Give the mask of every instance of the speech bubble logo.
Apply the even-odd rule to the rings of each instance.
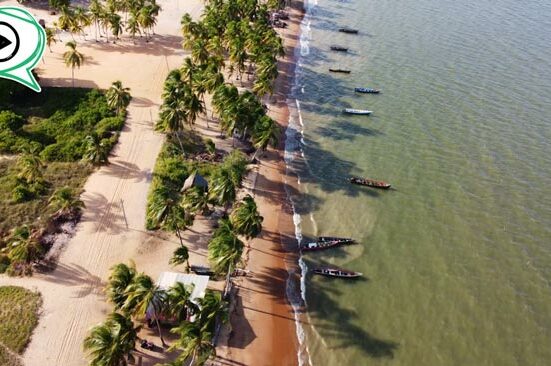
[[[45,48],[46,35],[44,30],[33,16],[25,9],[14,7],[4,7],[0,6],[0,78],[9,79],[20,83],[37,92],[41,92],[41,87],[37,82],[31,72],[43,56]]]

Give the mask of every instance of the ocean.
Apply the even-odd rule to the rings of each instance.
[[[549,365],[551,361],[551,3],[547,1],[355,0],[306,0],[294,89],[288,104],[293,108],[287,133],[286,158],[290,174],[297,174],[299,191],[288,191],[294,207],[297,239],[304,243],[319,235],[354,237],[359,245],[302,255],[303,283],[290,297],[302,298],[307,309],[296,329],[302,345],[299,357],[301,365]],[[350,281],[312,276],[307,270],[319,265],[334,265],[364,273],[362,280]],[[395,189],[384,191],[350,185],[346,178],[355,175],[388,181]],[[373,110],[372,116],[353,116],[341,114],[344,107]],[[353,87],[381,88],[381,95],[355,95]],[[351,75],[328,73],[330,66],[351,69]],[[338,32],[339,26],[360,29],[358,36]],[[350,48],[348,54],[329,51],[331,44]]]

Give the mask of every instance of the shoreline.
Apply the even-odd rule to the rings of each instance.
[[[278,122],[282,130],[278,148],[266,151],[260,159],[252,192],[262,216],[264,216],[263,229],[259,238],[253,240],[247,253],[247,270],[251,272],[251,277],[242,277],[235,280],[236,289],[235,308],[231,316],[232,331],[226,345],[219,347],[221,351],[217,360],[221,358],[228,364],[251,365],[300,365],[298,358],[300,348],[294,311],[287,295],[288,278],[298,269],[295,232],[292,206],[285,188],[290,182],[284,157],[286,133],[290,115],[288,100],[293,85],[297,60],[294,53],[299,43],[302,20],[304,16],[304,5],[302,0],[295,0],[285,9],[289,14],[288,27],[279,32],[284,42],[286,56],[278,61],[279,75],[275,82],[273,94],[267,102],[269,109],[268,115]],[[298,284],[298,278],[291,279]]]

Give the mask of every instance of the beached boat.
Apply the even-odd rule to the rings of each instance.
[[[380,90],[379,89],[367,88],[359,87],[354,88],[355,92],[364,93],[379,94],[380,92]]]
[[[317,241],[309,243],[300,247],[304,251],[310,251],[328,249],[334,247],[345,245],[355,244],[355,240],[350,238],[328,237],[319,237]]]
[[[343,113],[349,114],[364,115],[368,115],[372,113],[372,111],[366,110],[362,110],[350,108],[347,108],[343,110]]]
[[[311,270],[315,274],[322,275],[331,277],[348,278],[357,278],[363,275],[361,274],[363,273],[332,267],[318,267]]]
[[[351,72],[351,70],[335,68],[329,68],[330,73],[331,72],[340,73],[350,74]]]
[[[348,50],[348,48],[340,46],[330,46],[330,49],[334,51],[347,52]]]
[[[351,34],[358,34],[359,31],[357,29],[347,28],[339,28],[339,32],[341,32]]]
[[[351,183],[354,184],[372,187],[374,188],[385,189],[389,189],[392,185],[383,181],[379,181],[371,179],[365,178],[355,177],[351,177],[350,180]]]

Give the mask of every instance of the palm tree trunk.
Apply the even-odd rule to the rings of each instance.
[[[182,154],[184,153],[184,149],[183,144],[179,135],[179,132],[177,131],[175,132],[174,132],[179,143],[182,153]]]
[[[72,85],[73,89],[75,87],[74,80],[74,67],[72,67]]]
[[[167,346],[162,335],[162,331],[160,325],[160,323],[156,314],[155,312],[155,316],[154,316],[156,324],[159,334],[159,336],[161,340],[163,347]]]

